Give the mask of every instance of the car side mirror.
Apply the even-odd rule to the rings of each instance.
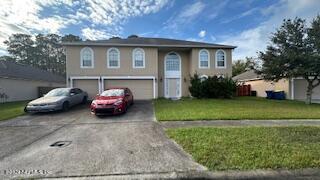
[[[125,94],[125,96],[130,96],[130,94]]]
[[[47,94],[43,94],[42,97],[43,97]]]
[[[76,94],[74,93],[70,93],[70,96],[74,96]]]

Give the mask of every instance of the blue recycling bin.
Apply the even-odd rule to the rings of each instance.
[[[285,98],[285,92],[283,91],[274,91],[273,94],[273,99],[280,100],[284,100]]]
[[[285,92],[283,91],[265,91],[267,95],[267,97],[265,98],[269,99],[284,100],[285,98]]]
[[[273,99],[273,91],[265,91],[267,95],[267,97],[265,98],[269,99]]]

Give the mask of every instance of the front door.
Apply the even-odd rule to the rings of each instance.
[[[181,96],[181,60],[178,54],[173,52],[174,53],[170,53],[165,56],[165,97],[168,98],[180,98]]]
[[[180,81],[180,79],[176,78],[169,78],[167,79],[168,85],[167,83],[168,89],[168,93],[169,97],[179,97]]]

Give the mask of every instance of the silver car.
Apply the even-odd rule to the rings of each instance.
[[[66,111],[72,106],[83,103],[86,103],[88,97],[87,93],[78,88],[57,88],[50,91],[45,95],[42,97],[29,102],[25,108],[25,112],[45,112],[61,110]]]

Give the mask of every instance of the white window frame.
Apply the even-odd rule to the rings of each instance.
[[[88,47],[85,47],[81,49],[80,54],[80,67],[84,69],[89,68],[94,68],[94,52],[92,48]],[[83,66],[83,54],[84,50],[90,50],[91,54],[91,59],[92,57],[91,62],[91,66]]]
[[[135,48],[134,50],[133,48],[132,55],[132,67],[135,69],[145,68],[145,51],[141,48]],[[137,50],[138,52],[138,50],[142,51],[143,55],[143,66],[135,66],[135,54]]]
[[[199,69],[209,69],[210,67],[210,54],[208,50],[206,49],[202,49],[199,51],[198,58],[198,65]],[[208,55],[208,66],[207,67],[201,66],[201,55],[200,57],[201,53],[202,52],[205,51]]]
[[[111,69],[115,69],[120,68],[120,52],[118,48],[112,47],[113,48],[109,48],[107,51],[107,67]],[[118,54],[118,66],[110,66],[109,59],[110,61],[109,56],[109,54],[111,50],[116,50]]]
[[[227,55],[225,51],[221,49],[220,49],[216,51],[215,58],[215,67],[218,69],[226,69],[227,67]],[[224,53],[224,66],[218,66],[218,52],[220,51]]]
[[[206,74],[200,76],[200,81],[202,82],[206,79],[208,79],[208,75],[204,75]]]
[[[222,74],[215,75],[219,78],[225,78],[225,75],[223,74]]]

